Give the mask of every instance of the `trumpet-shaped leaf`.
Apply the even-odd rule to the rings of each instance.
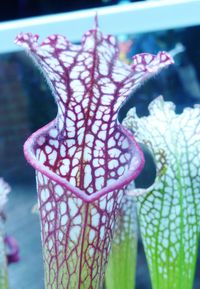
[[[155,157],[158,175],[152,189],[144,196],[140,196],[137,200],[140,223],[141,230],[152,281],[153,289],[192,289],[197,255],[200,220],[200,191],[199,187],[200,179],[200,107],[186,108],[180,116],[175,113],[175,107],[173,103],[164,101],[162,97],[159,97],[150,104],[149,109],[150,115],[147,117],[138,118],[135,109],[130,110],[124,122],[125,126],[132,129],[135,133],[136,139],[145,144],[151,151]]]
[[[17,36],[16,42],[27,49],[43,72],[51,88],[58,106],[58,113],[56,119],[32,135],[26,143],[24,149],[26,158],[36,170],[42,233],[42,237],[45,267],[45,276],[46,288],[50,289],[83,288],[100,288],[104,277],[105,266],[110,248],[114,225],[120,208],[126,185],[137,176],[143,165],[143,155],[130,133],[124,129],[117,121],[117,112],[130,93],[135,89],[146,79],[163,67],[171,63],[171,58],[163,52],[155,56],[144,54],[135,56],[131,67],[118,61],[118,50],[116,41],[111,35],[105,36],[96,27],[85,34],[80,45],[73,45],[65,37],[58,35],[52,35],[39,44],[37,35],[27,34],[21,34]]]

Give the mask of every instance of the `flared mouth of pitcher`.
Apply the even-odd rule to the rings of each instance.
[[[36,153],[38,141],[42,137],[46,136],[49,132],[55,125],[56,119],[51,122],[40,129],[31,135],[27,140],[24,145],[24,154],[26,159],[34,169],[44,175],[48,178],[62,186],[67,190],[78,197],[86,202],[90,203],[111,192],[122,189],[132,181],[136,178],[141,171],[144,165],[144,158],[143,153],[139,146],[135,140],[131,132],[125,128],[121,124],[117,124],[118,128],[121,132],[127,139],[129,143],[131,148],[134,152],[133,157],[129,162],[129,167],[127,171],[120,177],[101,189],[92,193],[90,195],[86,192],[78,187],[70,183],[70,181],[51,170],[40,161],[37,157]]]

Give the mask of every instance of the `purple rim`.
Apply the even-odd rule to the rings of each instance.
[[[118,127],[121,131],[128,139],[134,146],[135,150],[139,157],[140,162],[136,168],[135,161],[131,161],[129,170],[121,177],[112,184],[105,187],[99,191],[96,192],[91,195],[87,195],[84,191],[72,185],[65,179],[50,170],[42,164],[37,160],[35,155],[33,152],[33,148],[38,138],[49,130],[53,126],[56,119],[54,120],[37,131],[30,136],[27,140],[24,145],[24,154],[28,162],[36,170],[43,174],[54,181],[64,186],[68,190],[69,190],[78,197],[87,202],[90,203],[94,201],[108,193],[112,191],[117,190],[125,186],[136,178],[141,171],[144,165],[144,158],[143,153],[139,146],[136,142],[132,134],[126,129],[122,125],[118,124]]]

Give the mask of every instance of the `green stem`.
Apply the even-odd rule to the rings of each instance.
[[[120,217],[118,219],[117,225],[114,236],[111,253],[109,257],[108,267],[106,273],[106,289],[135,289],[135,274],[136,266],[137,244],[137,237],[136,214],[134,200],[129,197],[125,197]]]
[[[8,283],[8,279],[7,264],[5,252],[4,240],[2,232],[0,227],[0,289],[7,289],[9,288]]]
[[[150,192],[142,201],[142,196],[138,202],[139,212],[139,216],[144,246],[151,277],[153,289],[192,289],[193,285],[197,254],[199,233],[197,213],[194,204],[187,202],[186,198],[183,194],[183,187],[179,186],[177,190],[173,192],[174,196],[170,199],[165,190]],[[154,205],[159,193],[163,198],[159,204],[159,206]]]

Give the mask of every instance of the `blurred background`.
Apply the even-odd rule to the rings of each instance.
[[[120,2],[136,2],[140,0],[123,1],[115,0],[80,0],[76,1],[72,0],[61,0],[57,1],[53,0],[11,0],[9,1],[4,1],[1,5],[0,20],[6,20],[17,19],[26,17],[43,15],[63,12],[76,11],[82,9],[92,8],[99,7],[114,5]]]
[[[37,68],[24,52],[16,52],[0,54],[0,174],[12,187],[6,211],[7,217],[6,232],[15,236],[20,244],[21,252],[21,261],[17,264],[11,265],[9,269],[11,289],[43,289],[43,270],[41,252],[39,223],[37,214],[32,213],[32,209],[37,200],[34,175],[34,171],[26,162],[23,155],[23,143],[30,134],[53,119],[56,114],[56,106],[50,90]],[[196,103],[200,103],[200,26],[193,26],[153,32],[140,33],[125,35],[118,35],[120,50],[120,58],[127,63],[131,63],[131,58],[134,54],[143,52],[156,53],[161,50],[169,51],[175,60],[175,64],[164,71],[149,81],[134,94],[120,111],[119,120],[121,121],[132,106],[136,106],[137,111],[140,116],[148,114],[148,104],[161,93],[166,100],[172,100],[176,105],[179,113],[187,106],[191,106]],[[16,19],[62,12],[76,11],[82,9],[114,5],[123,2],[115,0],[90,0],[86,1],[60,0],[26,0],[10,1],[1,2],[0,21]],[[149,277],[141,242],[139,240],[139,251],[137,271],[137,289],[151,289]],[[200,280],[196,274],[194,289],[200,288]],[[0,45],[5,40],[0,38]],[[122,1],[124,2],[136,2],[134,1]]]

